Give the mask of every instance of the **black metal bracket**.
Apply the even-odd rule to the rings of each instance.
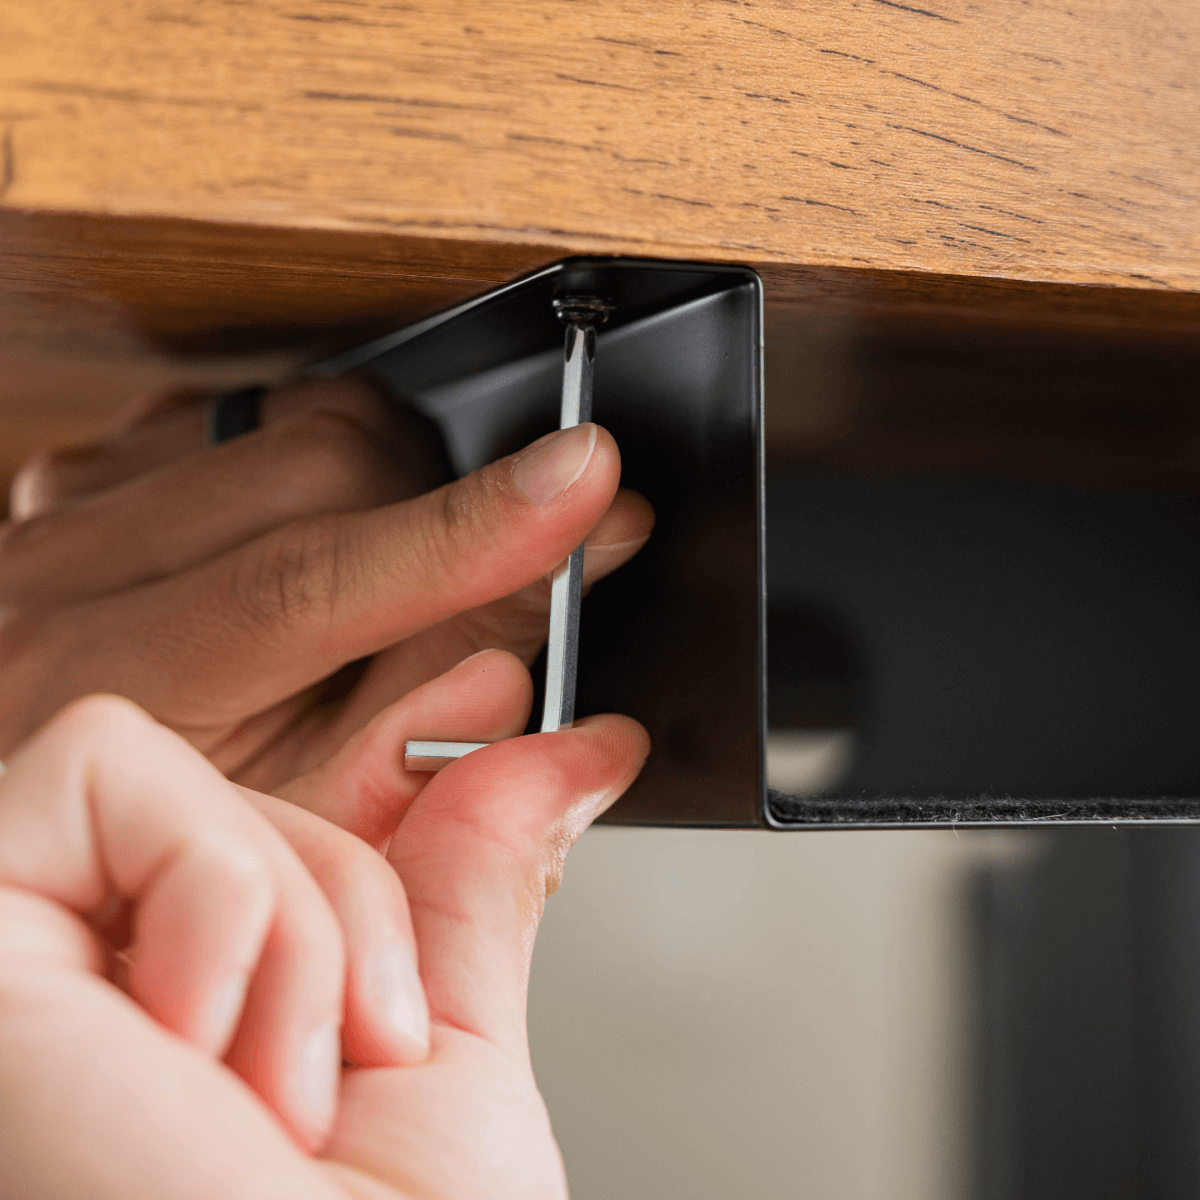
[[[595,587],[583,606],[576,713],[615,711],[634,716],[649,729],[654,749],[639,779],[605,818],[616,823],[732,827],[764,826],[764,675],[761,410],[761,284],[754,272],[739,268],[620,259],[571,259],[316,366],[316,374],[365,371],[396,398],[439,424],[454,470],[463,475],[559,426],[563,331],[554,301],[579,294],[603,297],[613,311],[597,335],[593,417],[613,434],[622,450],[622,484],[645,494],[657,511],[655,535],[633,561]]]

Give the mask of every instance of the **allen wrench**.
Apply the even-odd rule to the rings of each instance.
[[[557,732],[573,723],[577,680],[584,544],[580,544],[555,571],[552,578],[544,707],[540,732]],[[607,319],[613,307],[596,296],[567,294],[552,301],[556,313],[565,326],[560,429],[567,429],[591,420],[596,327]],[[405,744],[405,769],[435,771],[490,743],[408,740]]]

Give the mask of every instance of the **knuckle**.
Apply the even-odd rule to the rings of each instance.
[[[485,470],[448,485],[433,494],[438,501],[428,509],[425,541],[439,554],[443,569],[462,568],[464,556],[470,557],[474,567],[474,555],[496,541],[498,536],[489,517],[496,511],[499,487],[492,471]]]
[[[344,558],[336,525],[330,518],[318,518],[285,526],[242,558],[232,574],[230,582],[232,609],[252,628],[261,633],[289,629],[301,624],[318,624],[332,620],[335,599],[341,589]]]
[[[341,414],[329,412],[312,412],[299,415],[269,429],[268,434],[274,441],[283,460],[289,463],[298,488],[317,494],[338,505],[372,502],[379,493],[379,479],[386,476],[381,467],[380,457],[362,428]]]
[[[472,478],[448,486],[440,491],[441,501],[438,512],[443,531],[449,537],[457,537],[472,531],[478,523],[480,507],[478,490]]]
[[[207,837],[197,846],[208,868],[220,876],[226,889],[239,891],[243,911],[267,905],[275,891],[268,859],[243,831],[217,830],[209,829]]]

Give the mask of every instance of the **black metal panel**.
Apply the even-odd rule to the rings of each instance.
[[[825,477],[794,471],[767,474],[767,574],[773,613],[818,602],[849,642],[856,665],[858,755],[848,775],[827,794],[798,798],[772,793],[769,810],[780,823],[827,827],[1193,821],[1200,815],[1200,746],[1195,699],[1200,657],[1200,498],[1183,492],[1073,487],[955,476],[897,478]]]

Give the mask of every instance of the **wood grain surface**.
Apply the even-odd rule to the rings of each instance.
[[[31,213],[0,209],[0,342],[78,357],[80,352],[126,355],[148,342],[162,351],[229,353],[303,343],[312,357],[332,346],[372,333],[377,322],[395,328],[454,304],[562,256],[552,247],[240,225],[157,218],[118,218],[87,214]]]
[[[157,359],[164,355],[233,354],[290,348],[310,358],[438,311],[567,255],[563,245],[504,243],[330,230],[243,225],[176,219],[0,210],[0,348],[54,360]],[[813,313],[875,320],[902,313],[936,327],[969,317],[1006,326],[1112,331],[1142,337],[1150,345],[1194,342],[1200,331],[1200,292],[1091,285],[1055,284],[921,272],[759,263],[769,301],[801,322]]]
[[[1200,6],[1193,0],[996,0],[854,0],[805,3],[722,0],[651,5],[604,0],[535,0],[509,5],[472,0],[0,0],[0,203],[15,209],[168,216],[302,228],[373,231],[453,241],[741,261],[764,266],[837,267],[1182,291],[1200,291],[1200,153]]]

